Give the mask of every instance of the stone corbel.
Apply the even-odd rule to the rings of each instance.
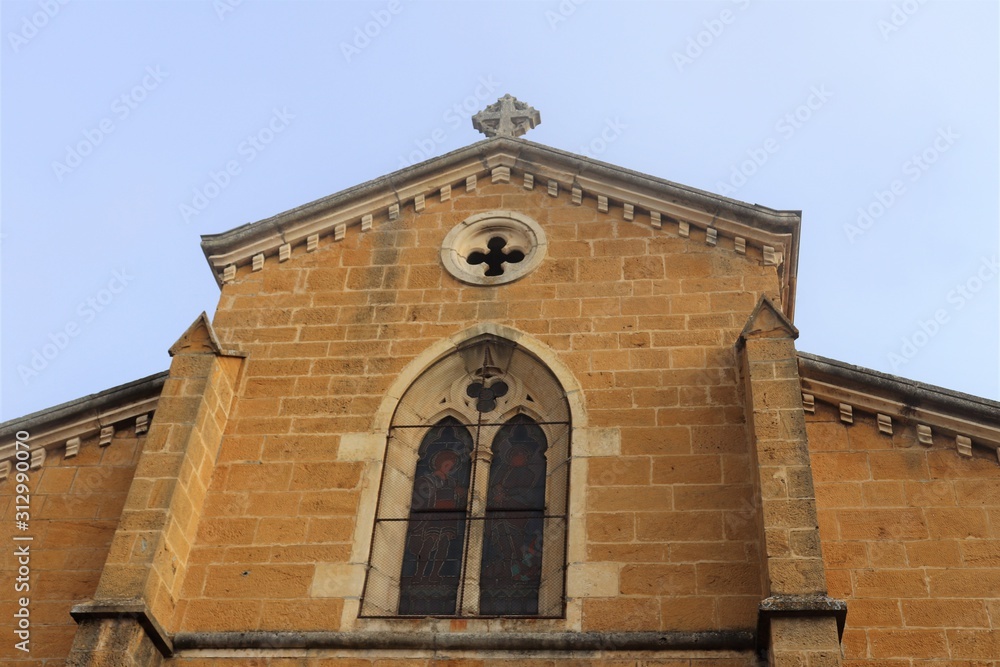
[[[845,601],[824,595],[773,595],[761,601],[758,609],[757,642],[758,655],[764,656],[769,644],[771,620],[775,618],[833,617],[837,622],[838,640],[842,640],[848,608]]]
[[[79,451],[81,443],[81,437],[75,437],[66,441],[65,448],[65,458],[71,458],[77,455]]]
[[[88,621],[99,621],[108,619],[121,620],[129,619],[136,622],[142,629],[147,637],[151,642],[164,657],[170,657],[173,653],[173,646],[171,638],[142,601],[125,600],[118,602],[87,602],[73,606],[70,611],[71,616],[79,626]]]

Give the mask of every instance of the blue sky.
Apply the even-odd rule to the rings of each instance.
[[[168,368],[167,349],[203,309],[213,314],[219,292],[199,246],[200,236],[255,221],[481,139],[467,116],[508,92],[540,109],[543,123],[525,138],[752,203],[804,212],[796,314],[798,349],[973,394],[1000,399],[1000,216],[998,212],[998,4],[971,0],[796,2],[609,2],[572,0],[533,2],[265,2],[226,0],[144,2],[4,1],[0,6],[0,198],[0,418],[9,419]]]

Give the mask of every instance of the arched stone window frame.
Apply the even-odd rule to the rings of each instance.
[[[476,498],[470,498],[471,514],[483,515],[493,439],[499,429],[513,416],[523,414],[538,422],[548,442],[546,457],[546,508],[564,516],[558,541],[551,538],[546,528],[546,543],[542,551],[543,575],[539,592],[539,618],[562,618],[566,593],[565,567],[567,562],[566,524],[569,517],[571,438],[575,419],[583,416],[580,391],[575,381],[563,381],[572,377],[552,353],[536,342],[532,346],[549,357],[548,364],[528,347],[518,343],[520,332],[485,323],[440,345],[432,361],[422,363],[419,372],[409,367],[406,386],[398,380],[377,418],[389,433],[377,489],[379,500],[374,512],[363,596],[359,602],[358,619],[398,617],[399,591],[398,577],[402,562],[410,498],[420,442],[427,428],[450,416],[463,423],[475,424],[481,416],[465,390],[481,363],[480,355],[488,346],[504,370],[503,378],[510,386],[487,420],[496,426],[483,427],[472,465],[481,484]],[[483,521],[470,521],[460,606],[454,616],[478,618],[479,590],[478,572],[481,555]],[[421,355],[425,361],[433,351]]]

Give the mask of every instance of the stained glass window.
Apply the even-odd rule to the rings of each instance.
[[[509,420],[496,434],[492,447],[493,457],[490,470],[480,582],[480,615],[536,615],[538,611],[538,596],[541,577],[545,502],[546,461],[544,455],[547,446],[544,432],[530,417],[519,415]]]
[[[421,442],[413,488],[400,583],[399,614],[404,615],[449,615],[455,613],[461,572],[463,547],[465,535],[467,498],[470,479],[470,458],[473,442],[467,428],[454,418],[448,417],[437,423],[426,435]]]
[[[571,424],[566,393],[553,373],[533,356],[509,341],[490,336],[463,345],[425,370],[402,394],[389,428],[369,558],[359,616],[367,618],[426,617],[559,617],[565,613],[564,589]]]

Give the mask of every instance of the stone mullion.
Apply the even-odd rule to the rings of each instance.
[[[485,429],[481,426],[477,426],[476,440],[473,455],[473,465],[469,504],[469,511],[466,529],[466,549],[463,565],[461,615],[478,615],[479,611],[480,575],[481,571],[490,468],[493,455],[491,443],[483,443],[484,431],[491,432],[496,429]]]

